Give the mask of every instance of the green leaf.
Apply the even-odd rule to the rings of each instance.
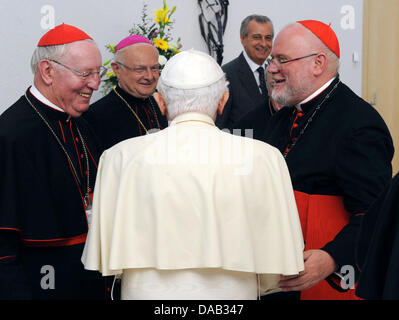
[[[111,59],[107,60],[106,62],[104,62],[103,66],[107,66],[112,60],[113,59]]]
[[[169,14],[168,18],[169,16],[169,19],[171,15],[175,12],[176,8],[176,6],[174,6]]]

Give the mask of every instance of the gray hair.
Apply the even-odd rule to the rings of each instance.
[[[162,95],[167,107],[170,120],[181,114],[188,112],[196,112],[203,113],[211,117],[215,115],[217,111],[218,104],[224,93],[229,91],[228,88],[228,83],[225,77],[206,87],[195,89],[178,89],[165,85],[162,80],[162,76],[158,80],[157,89]]]
[[[38,70],[38,66],[40,61],[43,60],[57,60],[61,58],[65,55],[67,50],[68,44],[64,44],[60,45],[42,46],[36,48],[33,53],[31,59],[31,69],[34,75]],[[78,40],[81,41],[86,41],[95,42],[91,39],[86,39],[82,40]]]
[[[244,38],[248,36],[248,25],[250,21],[254,20],[258,23],[269,23],[272,29],[273,36],[274,38],[274,27],[272,22],[269,17],[262,15],[258,15],[255,14],[247,16],[243,21],[242,21],[240,29],[240,36],[244,37]]]
[[[329,67],[329,72],[330,72],[336,76],[338,75],[340,66],[340,59],[336,56],[334,52],[329,49],[328,47],[323,44],[325,48],[326,52],[325,52],[326,54]]]
[[[63,56],[64,56],[66,49],[67,44],[62,44],[64,45],[43,46],[37,47],[34,51],[31,58],[31,69],[34,75],[38,70],[39,61],[48,59],[49,60],[57,60]]]

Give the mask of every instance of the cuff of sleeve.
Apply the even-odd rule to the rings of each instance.
[[[328,243],[320,250],[326,251],[333,258],[336,265],[336,271],[339,275],[339,270],[345,265],[351,264],[352,260],[353,259],[349,259],[349,257],[345,250],[337,244],[332,241]],[[346,254],[342,255],[342,252],[346,253]],[[341,255],[338,253],[341,252]]]
[[[357,281],[359,276],[359,268],[348,263],[346,258],[340,259],[336,257],[333,244],[331,242],[322,249],[331,255],[335,262],[337,267],[335,272],[333,273],[325,279],[331,287],[339,292],[345,292],[353,288]],[[343,261],[346,260],[346,263]]]
[[[351,288],[345,288],[340,284],[345,280],[344,277],[340,273],[336,272],[335,272],[328,277],[326,279],[327,282],[331,287],[340,292],[345,292],[349,290]]]

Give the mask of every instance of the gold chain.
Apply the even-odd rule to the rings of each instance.
[[[340,80],[338,80],[338,81],[334,86],[328,93],[321,102],[322,103],[318,104],[314,111],[307,121],[305,125],[301,131],[299,133],[296,140],[292,142],[290,148],[289,146],[288,150],[283,153],[283,157],[286,158],[288,154],[294,147],[297,143],[298,141],[303,135],[305,131],[313,120],[314,117],[320,109],[321,107],[325,102],[325,101],[329,99],[331,95],[340,83]],[[294,112],[298,112],[296,111],[295,110],[295,106],[294,108]]]
[[[160,123],[159,123],[155,108],[152,102],[151,97],[150,95],[149,97],[149,101],[155,117],[157,124],[159,129],[161,129]]]
[[[143,128],[144,129],[146,134],[148,134],[148,130],[147,129],[142,122],[136,113],[127,101],[117,92],[115,88],[113,88],[113,90],[119,98],[123,101],[133,114],[137,120]],[[149,96],[148,98],[154,114],[157,124],[159,129],[161,129],[154,107],[151,102],[151,97]]]
[[[80,180],[76,169],[68,152],[53,129],[49,123],[45,118],[34,105],[30,100],[25,91],[25,96],[26,100],[48,128],[54,137],[66,156],[72,169],[74,175],[79,185],[83,187],[83,186]],[[89,196],[89,192],[90,188],[89,184],[90,182],[89,178],[90,176],[90,172],[88,156],[85,145],[85,142],[78,127],[76,125],[76,129],[80,137],[85,156],[87,170],[87,174],[86,178],[87,180],[86,192],[84,197],[84,201],[86,209],[91,209],[91,200]]]
[[[271,117],[274,113],[273,112],[273,108],[272,110],[273,106],[272,108],[271,98],[269,96],[268,100],[268,104]]]

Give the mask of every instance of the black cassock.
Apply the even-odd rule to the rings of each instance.
[[[283,154],[288,151],[286,159],[294,189],[298,194],[307,196],[322,195],[317,199],[331,199],[330,195],[342,202],[342,207],[348,214],[348,220],[335,237],[317,249],[324,249],[333,257],[338,267],[339,272],[344,265],[356,266],[355,256],[356,238],[362,218],[362,216],[389,182],[392,176],[391,162],[393,155],[393,143],[388,128],[376,110],[353,92],[337,78],[324,91],[310,101],[301,105],[302,113],[295,107],[285,107],[278,111],[270,120],[268,126],[261,139],[278,148]],[[322,212],[318,212],[317,224],[323,221]],[[308,235],[304,234],[305,242],[310,240]],[[319,226],[313,224],[312,228],[321,230]],[[297,198],[298,209],[301,209]]]
[[[146,99],[140,99],[132,96],[118,86],[100,100],[92,104],[89,109],[84,115],[97,136],[103,151],[124,140],[146,134],[146,130],[157,129],[163,129],[167,127],[168,123],[166,117],[161,114],[158,106],[152,96]],[[141,123],[136,119],[135,112]]]
[[[99,147],[84,118],[69,118],[67,114],[45,105],[35,98],[28,89],[26,94],[0,116],[0,295],[0,299],[105,299],[107,291],[104,279],[99,273],[84,270],[81,257],[88,229],[88,222],[85,209],[84,198],[87,188],[87,170],[89,174],[89,187],[91,193],[94,186],[99,156]],[[28,98],[46,120],[65,148],[76,170],[76,176],[66,155],[44,122],[29,104]],[[85,143],[87,158],[81,143]],[[86,164],[87,159],[89,163],[89,171]]]
[[[363,220],[360,233],[357,254],[357,261],[361,270],[359,281],[356,291],[357,295],[362,298],[375,300],[380,299],[399,300],[399,173],[394,178],[391,183],[373,204],[367,212]]]

